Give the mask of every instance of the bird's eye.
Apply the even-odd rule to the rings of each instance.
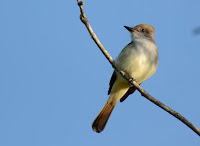
[[[143,32],[145,32],[145,30],[143,29],[140,30]]]

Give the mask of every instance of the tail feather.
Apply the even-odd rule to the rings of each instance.
[[[115,106],[115,103],[114,105],[111,101],[111,103],[106,103],[105,105],[99,114],[94,121],[92,125],[92,129],[98,133],[100,133],[104,129],[109,118]]]
[[[122,96],[127,92],[130,87],[130,86],[128,82],[124,82],[123,80],[121,81],[120,79],[116,79],[115,83],[113,85],[113,87],[112,87],[110,96],[107,101],[105,105],[99,114],[94,121],[92,125],[92,129],[98,133],[102,132],[105,127],[108,120],[115,106]]]

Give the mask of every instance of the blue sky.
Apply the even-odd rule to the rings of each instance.
[[[36,0],[32,1],[20,0],[0,0],[0,104],[0,146],[77,146],[83,145],[92,146],[113,145],[117,146],[126,145],[140,145],[167,146],[171,145],[192,146],[199,146],[200,142],[199,136],[179,121],[140,95],[138,91],[122,103],[118,103],[112,114],[104,131],[99,134],[92,131],[91,124],[103,106],[107,99],[108,84],[113,71],[112,67],[101,53],[89,35],[85,27],[79,19],[80,12],[76,0]],[[83,6],[92,27],[102,43],[112,57],[116,58],[125,45],[130,42],[130,34],[123,26],[133,26],[143,23],[155,26],[155,38],[159,51],[159,66],[156,74],[142,84],[143,88],[153,96],[184,116],[195,125],[200,128],[200,111],[199,107],[200,99],[199,91],[200,87],[200,52],[199,45],[200,35],[194,35],[193,30],[200,26],[199,10],[200,0],[194,0],[170,0],[166,1],[154,0],[121,0],[109,1],[105,0],[97,1],[87,0]]]

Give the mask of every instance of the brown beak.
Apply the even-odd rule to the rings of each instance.
[[[127,26],[123,26],[130,32],[133,32],[135,30],[132,28]]]

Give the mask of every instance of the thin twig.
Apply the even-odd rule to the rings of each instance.
[[[185,118],[180,114],[170,108],[156,99],[150,95],[140,86],[131,78],[124,72],[119,69],[119,67],[117,67],[113,59],[112,58],[103,46],[92,29],[84,12],[83,9],[84,2],[77,0],[78,4],[78,5],[80,8],[81,15],[80,16],[81,21],[84,23],[90,34],[92,38],[97,45],[101,51],[105,56],[111,64],[114,69],[118,72],[131,84],[136,87],[136,88],[141,94],[143,96],[158,106],[172,115],[178,119],[186,125],[191,129],[197,134],[200,136],[200,130],[194,125]]]

